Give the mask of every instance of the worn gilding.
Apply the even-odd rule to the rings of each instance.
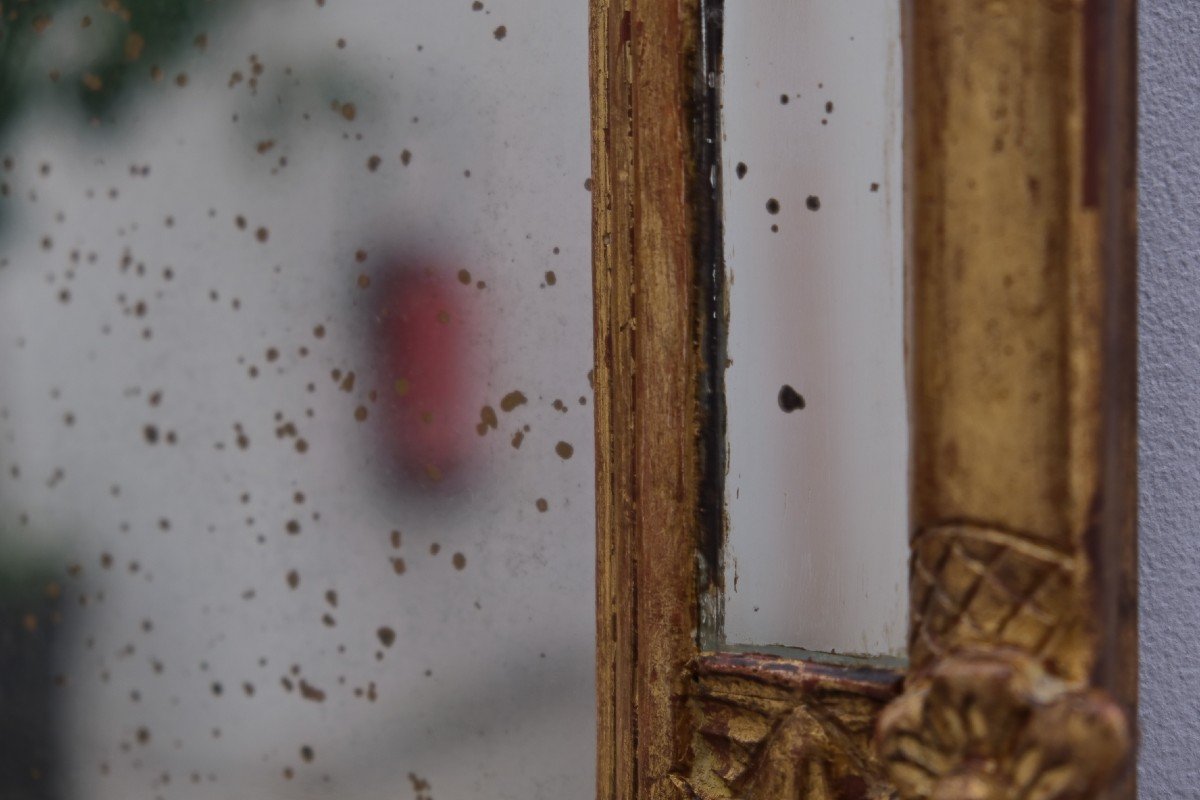
[[[699,28],[696,1],[592,0],[592,63],[598,505],[599,795],[603,800],[642,798],[914,798],[1000,800],[1135,796],[1129,755],[1136,696],[1136,606],[1133,347],[1133,4],[1127,0],[908,0],[905,9],[909,336],[912,436],[910,669],[898,698],[895,683],[771,656],[712,656],[699,653],[697,600],[700,370],[692,181],[690,62]]]

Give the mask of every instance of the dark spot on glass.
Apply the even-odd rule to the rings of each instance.
[[[789,385],[784,385],[780,390],[778,396],[778,403],[780,408],[787,413],[791,413],[797,410],[805,409],[806,401],[794,388]]]
[[[409,150],[406,149],[401,152],[400,156],[400,160],[403,166],[407,166],[411,161],[412,155]]]
[[[493,33],[496,40],[503,40],[507,34],[507,30],[506,26],[502,25],[496,28]]]
[[[735,169],[736,175],[739,180],[744,178],[746,176],[748,169],[747,165],[743,162],[738,162]]]
[[[503,397],[500,402],[501,411],[510,412],[519,406],[527,403],[527,398],[522,392],[514,390]]]
[[[301,679],[299,682],[299,691],[302,699],[313,702],[323,702],[326,696],[324,691],[312,685]]]
[[[548,510],[548,502],[543,498],[538,498],[535,503],[535,505],[538,511],[544,513]]]
[[[832,113],[834,110],[834,105],[832,101],[827,101],[825,105],[825,109],[826,113]]]
[[[466,559],[464,554],[460,552],[455,552],[452,557],[452,563],[455,569],[460,571],[464,569],[466,565]]]
[[[809,195],[806,200],[806,207],[812,211],[816,211],[820,209],[821,205],[820,199],[815,195]]]
[[[880,185],[877,181],[870,184],[870,192],[878,192]]]
[[[780,209],[780,204],[778,200],[774,198],[770,198],[766,203],[766,209],[768,213],[774,215],[779,213]]]
[[[787,94],[780,94],[780,104],[785,105],[789,103],[789,98]]]
[[[394,630],[386,625],[377,629],[377,637],[383,646],[389,648],[393,645],[396,637]]]
[[[477,432],[482,436],[486,434],[488,428],[495,429],[498,427],[498,418],[494,409],[489,405],[482,408],[480,414],[481,421],[476,427]]]
[[[572,457],[574,450],[573,446],[564,441],[559,441],[555,447],[555,451],[558,456],[564,460],[569,459]]]

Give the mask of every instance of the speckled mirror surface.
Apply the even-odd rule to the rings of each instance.
[[[594,784],[593,504],[586,4],[548,2],[387,2],[383,0],[46,2],[5,3],[0,56],[0,796],[16,800],[565,798],[589,796]]]
[[[902,76],[899,3],[874,0],[772,0],[724,5],[721,170],[728,315],[728,359],[725,371],[728,453],[725,493],[728,527],[725,553],[724,640],[731,645],[796,647],[825,652],[902,656],[905,648],[907,596],[907,419],[904,376]]]

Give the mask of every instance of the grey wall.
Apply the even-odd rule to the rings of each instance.
[[[1140,0],[1140,391],[1141,721],[1140,798],[1159,800],[1200,797],[1200,559],[1197,527],[1200,522],[1200,204],[1196,200],[1200,179],[1200,3],[1195,0]]]

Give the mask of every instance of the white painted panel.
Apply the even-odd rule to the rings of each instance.
[[[727,4],[724,30],[723,147],[725,246],[730,292],[729,366],[726,375],[729,452],[727,499],[730,526],[726,555],[725,639],[729,644],[784,645],[841,653],[902,654],[905,644],[906,610],[907,423],[904,379],[901,145],[901,71],[898,2],[877,0],[772,0]],[[785,414],[778,401],[783,386],[791,386],[805,400],[805,408]]]

